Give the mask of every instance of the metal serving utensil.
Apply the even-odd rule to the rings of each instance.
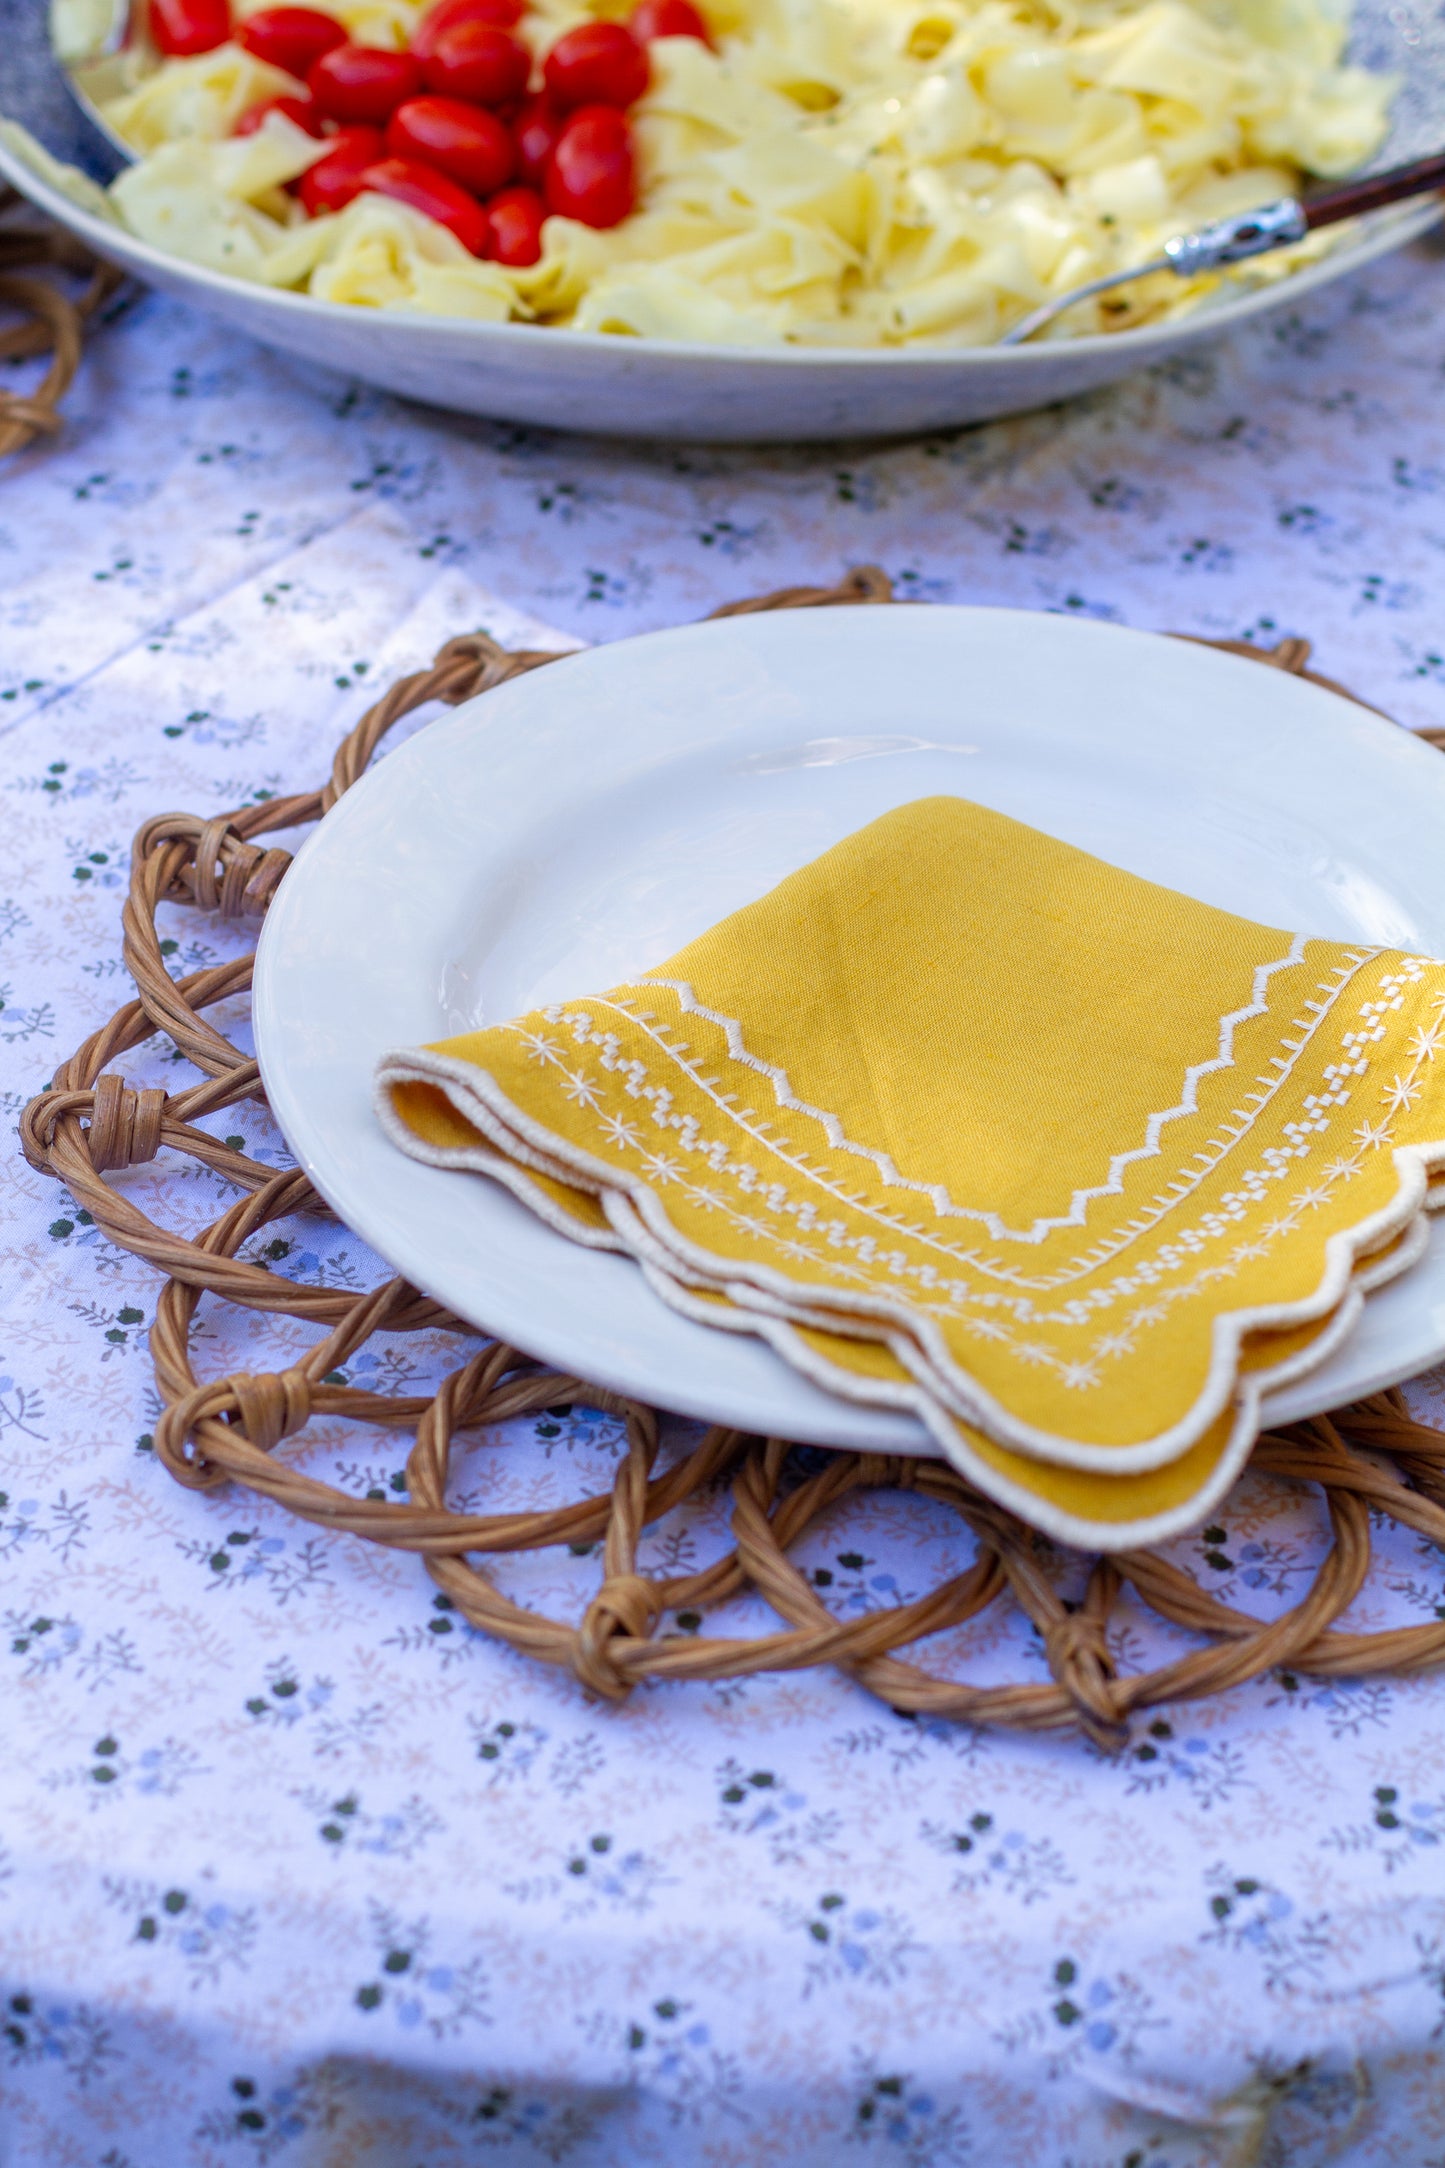
[[[1022,344],[1077,304],[1132,281],[1164,271],[1186,279],[1300,242],[1311,232],[1445,187],[1445,154],[1440,154],[1320,190],[1304,198],[1285,197],[1172,238],[1150,261],[1091,280],[1029,312],[995,342],[1002,348]]]
[[[97,114],[77,96],[68,67],[59,61],[53,46],[46,0],[0,0],[0,115],[21,122],[51,156],[77,168],[102,185],[112,180],[122,164],[136,155],[128,146],[122,151]]]
[[[100,107],[126,87],[120,68],[120,56],[134,40],[135,0],[111,0],[105,32],[84,55],[57,62],[68,90],[87,123],[122,163],[134,163],[137,151],[108,123]]]

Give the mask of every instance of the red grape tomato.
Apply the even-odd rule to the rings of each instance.
[[[580,25],[559,38],[548,53],[544,66],[544,84],[557,105],[568,110],[596,103],[624,108],[640,97],[647,87],[650,69],[646,51],[629,29],[619,23],[595,22]]]
[[[152,38],[159,51],[168,57],[190,57],[210,51],[227,42],[231,34],[229,0],[150,0],[149,17]]]
[[[661,37],[691,37],[712,48],[714,42],[706,20],[690,0],[640,0],[631,15],[630,26],[635,36],[645,43]]]
[[[337,120],[379,124],[388,119],[397,106],[421,91],[421,64],[410,54],[346,43],[321,56],[307,73],[308,90],[325,114]]]
[[[545,207],[539,194],[530,187],[514,186],[498,191],[486,204],[487,228],[486,256],[513,269],[526,267],[538,262],[542,252],[541,236]]]
[[[495,115],[480,107],[443,97],[425,96],[405,102],[392,116],[386,131],[386,151],[393,158],[418,159],[435,167],[478,196],[489,196],[511,178],[516,164],[516,150],[510,131]]]
[[[532,57],[527,47],[510,33],[495,26],[475,22],[460,24],[442,34],[423,62],[427,87],[439,94],[463,98],[488,107],[509,106],[525,94],[532,67]]]
[[[244,19],[237,32],[238,42],[261,60],[303,80],[314,62],[327,52],[347,42],[347,33],[340,21],[320,10],[302,6],[281,6],[261,9]]]
[[[549,161],[545,179],[545,198],[548,211],[601,230],[619,224],[636,206],[636,184],[631,131],[625,116],[613,106],[597,104],[581,108],[568,119]]]
[[[525,12],[524,0],[437,0],[437,4],[428,10],[417,26],[411,40],[411,50],[424,59],[434,50],[439,38],[464,23],[476,23],[507,30],[512,29]]]

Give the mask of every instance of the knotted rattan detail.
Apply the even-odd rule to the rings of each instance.
[[[0,330],[0,361],[51,355],[51,360],[39,384],[25,394],[0,389],[0,458],[23,449],[39,436],[54,437],[62,427],[58,407],[78,368],[87,320],[120,283],[122,274],[99,263],[76,241],[56,226],[11,218],[21,199],[0,183],[0,310],[18,315],[21,320]],[[68,275],[82,284],[74,295],[50,278],[31,275],[41,269]]]
[[[900,1712],[978,1725],[1082,1729],[1102,1745],[1122,1740],[1131,1713],[1155,1704],[1218,1694],[1276,1666],[1329,1678],[1421,1670],[1445,1660],[1445,1619],[1367,1634],[1334,1628],[1370,1575],[1372,1510],[1445,1549],[1445,1435],[1414,1420],[1395,1391],[1258,1441],[1253,1470],[1318,1491],[1332,1542],[1305,1596],[1267,1624],[1214,1598],[1172,1560],[1146,1550],[1095,1561],[1077,1605],[1059,1595],[1047,1545],[940,1462],[851,1453],[824,1456],[715,1427],[686,1456],[659,1470],[659,1416],[498,1344],[483,1344],[430,1395],[381,1395],[336,1380],[370,1336],[437,1328],[482,1337],[400,1279],[362,1296],[289,1280],[236,1254],[259,1229],[292,1213],[326,1210],[300,1171],[277,1171],[214,1138],[199,1120],[262,1093],[256,1063],[206,1020],[205,1010],[250,988],[250,957],[172,979],[162,956],[155,911],[164,900],[231,917],[263,915],[290,857],[253,839],[317,819],[363,772],[391,725],[432,700],[455,704],[556,658],[544,652],[508,653],[480,632],[449,641],[429,669],[398,681],[344,739],[324,789],[246,807],[218,818],[160,814],[138,831],[123,922],[124,956],[136,993],[61,1066],[21,1118],[21,1144],[32,1166],[59,1177],[108,1238],[165,1276],[150,1343],[164,1410],[153,1435],[156,1454],[179,1483],[201,1490],[238,1482],[315,1524],[420,1555],[433,1580],[470,1623],[538,1660],[570,1669],[591,1694],[620,1700],[642,1679],[717,1680],[832,1663]],[[973,1563],[925,1597],[840,1619],[788,1553],[812,1524],[862,1490],[910,1490],[955,1512],[977,1540]],[[468,1515],[447,1504],[454,1440],[480,1427],[579,1400],[624,1420],[627,1440],[611,1491],[546,1510]],[[981,1686],[933,1675],[897,1652],[1009,1599],[1037,1628],[1048,1680]],[[303,1359],[275,1372],[199,1380],[192,1363],[191,1329],[202,1294],[326,1328]],[[355,1495],[307,1473],[297,1444],[313,1419],[339,1417],[413,1432],[405,1498]],[[238,1201],[194,1239],[150,1219],[112,1177],[164,1150],[200,1161],[236,1185]],[[511,1600],[486,1572],[488,1556],[602,1542],[601,1580],[578,1626],[560,1622]],[[701,1571],[663,1578],[638,1570],[643,1531],[689,1498],[730,1483],[733,1550]],[[1202,1644],[1151,1670],[1119,1673],[1109,1628],[1124,1589]],[[704,1613],[751,1588],[783,1622],[758,1638],[656,1630],[668,1616]],[[159,1030],[201,1076],[178,1093],[133,1089],[112,1065]],[[891,602],[888,578],[864,567],[833,588],[792,588],[714,613]],[[1255,660],[1307,677],[1308,644],[1293,638]]]

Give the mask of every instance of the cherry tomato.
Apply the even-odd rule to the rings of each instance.
[[[421,90],[421,65],[411,54],[343,43],[314,62],[307,75],[308,90],[324,113],[338,121],[383,124],[397,107]]]
[[[547,165],[544,194],[548,211],[600,230],[618,225],[633,210],[637,198],[631,129],[625,117],[614,105],[593,104],[581,108],[568,117]]]
[[[333,17],[317,9],[303,6],[279,6],[262,9],[244,19],[237,32],[237,41],[259,59],[303,80],[314,62],[325,53],[348,41],[345,27]]]
[[[535,189],[524,186],[512,186],[499,191],[486,203],[487,235],[485,253],[488,258],[510,267],[525,267],[537,262],[541,254],[541,228],[546,213],[542,199]]]
[[[389,157],[364,169],[362,187],[402,202],[448,228],[472,255],[481,256],[485,247],[488,225],[483,207],[462,186],[439,169],[418,159]]]
[[[513,28],[525,12],[524,0],[439,0],[422,18],[411,39],[411,50],[423,59],[429,58],[440,38],[461,25],[474,23],[507,30]]]
[[[560,37],[546,57],[543,70],[546,89],[558,107],[567,111],[594,104],[625,108],[641,96],[647,87],[650,70],[646,51],[627,27],[610,21],[582,24]]]
[[[225,43],[231,35],[229,0],[150,0],[149,16],[151,36],[160,52],[169,57],[188,57],[208,52]]]
[[[528,48],[503,28],[472,21],[443,32],[423,62],[427,88],[439,94],[494,108],[510,105],[525,93],[533,60]]]
[[[322,138],[326,132],[326,124],[319,108],[307,97],[280,96],[261,101],[247,109],[236,123],[232,134],[238,137],[249,136],[260,128],[268,114],[277,111],[313,138]]]
[[[389,157],[406,161],[419,160],[438,169],[478,196],[489,196],[512,178],[517,155],[510,132],[503,122],[483,108],[450,98],[426,96],[408,101],[394,113],[386,128],[385,147]]]
[[[548,162],[566,119],[543,93],[528,100],[511,125],[517,149],[518,171],[523,179],[540,187],[543,183]]]
[[[640,0],[630,16],[630,27],[635,37],[645,43],[660,37],[692,37],[712,48],[714,41],[705,19],[690,0]]]
[[[342,128],[332,140],[334,146],[301,177],[297,187],[298,198],[310,218],[341,211],[362,191],[362,174],[383,155],[383,141],[380,129],[358,124]]]

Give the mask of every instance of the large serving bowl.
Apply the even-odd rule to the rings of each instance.
[[[389,313],[330,303],[232,278],[170,256],[84,211],[0,142],[0,175],[100,255],[164,292],[195,303],[262,342],[396,392],[468,413],[618,435],[693,440],[790,441],[907,433],[976,421],[1059,401],[1155,363],[1298,299],[1426,230],[1441,215],[1437,199],[1367,221],[1326,257],[1290,277],[1248,292],[1228,288],[1190,315],[1158,326],[1012,348],[894,349],[741,348]],[[1349,57],[1401,79],[1389,138],[1373,164],[1391,164],[1445,148],[1445,16],[1433,0],[1356,0]],[[21,122],[53,156],[99,172],[97,144],[71,102],[49,53],[44,0],[0,0],[0,115]]]

